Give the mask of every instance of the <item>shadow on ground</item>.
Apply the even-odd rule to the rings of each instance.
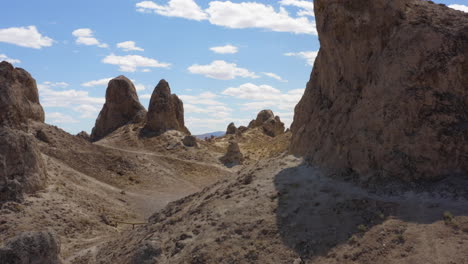
[[[362,237],[373,227],[381,224],[390,219],[397,219],[407,222],[423,224],[429,224],[439,221],[443,223],[444,213],[449,212],[450,215],[468,215],[468,201],[461,199],[457,200],[442,198],[439,194],[423,192],[410,192],[397,196],[378,195],[346,182],[337,181],[321,175],[318,170],[305,165],[301,165],[296,167],[285,169],[275,176],[275,187],[278,192],[278,206],[276,212],[277,223],[281,238],[285,244],[299,254],[302,259],[311,259],[329,254],[331,249],[349,242],[353,236]]]

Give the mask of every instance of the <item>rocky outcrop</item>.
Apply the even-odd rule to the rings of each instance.
[[[225,134],[228,135],[236,135],[238,132],[238,130],[234,123],[230,123],[228,126]]]
[[[22,201],[24,193],[32,193],[44,187],[47,175],[44,163],[41,154],[33,137],[19,130],[13,130],[7,127],[0,127],[0,203],[7,201]]]
[[[398,179],[408,181],[437,179],[449,175],[468,174],[468,14],[426,1],[412,0],[336,0],[332,2],[324,0],[315,0],[315,11],[321,47],[304,95],[295,109],[294,121],[291,129],[293,134],[291,148],[292,153],[306,156],[310,162],[325,169],[360,175],[362,180]]]
[[[24,132],[28,130],[28,124],[30,120],[44,122],[44,112],[42,107],[39,102],[39,97],[36,82],[29,73],[22,69],[13,67],[9,62],[1,62],[0,65],[0,203],[7,201],[22,201],[25,193],[32,193],[44,187],[47,176],[42,157],[37,145],[33,136],[29,135]],[[39,133],[38,138],[44,141],[48,141],[47,135]]]
[[[185,146],[190,147],[195,147],[199,144],[197,144],[197,140],[195,136],[188,135],[183,138],[183,141],[182,141]]]
[[[155,88],[151,97],[150,103],[146,120],[145,131],[151,134],[159,135],[169,130],[176,130],[184,133],[190,135],[189,130],[185,127],[184,120],[184,113],[183,102],[175,94],[171,94],[170,86],[165,80],[161,80]]]
[[[41,264],[45,263],[50,264],[60,264],[62,262],[59,256],[60,250],[60,243],[53,233],[47,232],[25,232],[13,238],[7,242],[4,248],[0,248],[0,263],[17,264]]]
[[[95,127],[93,129],[91,135],[91,140],[95,141],[99,140],[124,125],[131,123],[136,123],[144,121],[146,113],[145,109],[140,103],[134,84],[129,79],[124,76],[118,76],[109,82],[106,92],[106,101],[96,121]]]
[[[242,164],[244,160],[244,157],[240,150],[239,146],[237,141],[233,140],[230,140],[229,143],[226,154],[220,158],[220,161],[226,165],[229,166]]]
[[[284,133],[285,127],[284,128],[284,123],[282,123],[279,116],[275,117],[273,111],[271,110],[263,110],[258,113],[258,114],[256,119],[251,121],[249,124],[248,128],[253,128],[260,127],[262,128],[264,133],[269,136],[274,137]]]
[[[30,74],[23,69],[19,68],[15,68],[9,63],[5,61],[0,63],[0,126],[8,126],[12,128],[22,128],[28,121],[30,119],[35,121],[44,122],[44,112],[42,107],[39,102],[39,98],[38,91],[35,79],[32,78]]]

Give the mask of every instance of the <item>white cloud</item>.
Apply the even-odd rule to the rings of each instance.
[[[85,87],[105,86],[107,86],[109,81],[113,79],[114,78],[104,78],[102,79],[89,81],[89,82],[82,83],[81,85]]]
[[[272,6],[254,2],[248,2],[234,3],[230,1],[213,1],[209,3],[209,8],[205,10],[208,14],[210,23],[220,26],[231,28],[243,29],[246,28],[260,28],[278,32],[290,32],[298,34],[310,34],[317,35],[315,22],[304,16],[296,17],[291,17],[284,7],[281,6],[278,13]]]
[[[46,81],[38,85],[38,88],[41,89],[54,87],[61,88],[66,88],[70,85],[68,83],[64,82],[54,82]]]
[[[78,38],[74,41],[78,44],[90,46],[97,46],[101,48],[108,48],[108,44],[102,43],[94,37],[94,34],[92,30],[88,28],[81,28],[79,29],[73,30],[72,35]]]
[[[263,73],[264,75],[275,79],[282,82],[288,82],[287,80],[281,79],[283,78],[278,75],[274,73],[264,72]]]
[[[102,62],[107,64],[118,65],[120,71],[125,72],[135,72],[140,67],[166,68],[170,67],[171,64],[167,63],[160,62],[154,59],[145,57],[138,55],[133,55],[119,56],[112,54],[104,58]]]
[[[151,69],[143,69],[142,72],[151,72]]]
[[[447,6],[449,7],[460,11],[467,12],[468,14],[468,6],[457,4],[453,4],[451,5]]]
[[[136,91],[144,91],[146,89],[145,85],[138,83],[134,82],[135,84],[134,83]]]
[[[8,57],[8,56],[4,54],[0,54],[0,61],[6,61],[12,64],[17,64],[21,63],[21,61],[17,59],[13,59]]]
[[[234,97],[239,99],[250,100],[250,102],[244,102],[242,105],[244,110],[251,110],[257,112],[264,109],[275,108],[282,111],[284,116],[293,116],[294,108],[299,101],[303,94],[304,89],[299,89],[291,90],[285,93],[269,85],[256,85],[249,82],[238,87],[232,87],[223,91],[222,94]],[[284,123],[289,126],[293,118],[285,118],[280,115]]]
[[[211,92],[203,92],[203,93],[193,96],[195,95],[181,95],[179,96],[185,104],[186,103],[191,104],[196,105],[194,104],[207,105],[220,105],[224,104],[220,102],[215,100],[219,96]]]
[[[76,107],[76,105],[80,105],[84,104],[88,105],[101,106],[104,104],[105,99],[103,98],[90,96],[87,91],[79,91],[74,89],[57,91],[52,89],[53,85],[47,84],[51,82],[45,82],[45,83],[38,85],[39,93],[41,100],[41,104],[45,107]]]
[[[81,84],[81,85],[85,87],[89,87],[102,86],[107,87],[108,83],[114,78],[104,78],[102,79],[89,81]],[[135,81],[136,80],[131,79],[131,80],[134,85],[136,90],[138,91],[142,91],[146,89],[145,85],[142,84]]]
[[[41,35],[35,26],[30,26],[26,27],[15,27],[0,29],[0,42],[3,42],[29,48],[40,49],[43,47],[49,47],[53,45],[54,40],[46,36]]]
[[[312,1],[311,0],[307,1],[303,0],[282,0],[278,3],[281,5],[288,6],[293,6],[301,8],[301,10],[296,14],[299,16],[314,16],[314,5]]]
[[[229,80],[237,78],[235,77],[252,78],[259,78],[255,73],[248,70],[244,68],[240,68],[234,63],[228,63],[222,60],[214,60],[211,64],[205,65],[200,65],[196,64],[189,67],[188,69],[190,73],[196,74],[200,74],[210,78],[222,80]]]
[[[216,53],[221,54],[234,54],[238,52],[238,48],[232,45],[228,45],[230,44],[223,46],[212,47],[209,49]]]
[[[80,122],[71,116],[67,115],[57,112],[53,112],[51,113],[46,113],[46,118],[48,123],[57,124],[63,124],[78,123]]]
[[[303,52],[294,52],[286,53],[283,55],[288,56],[293,56],[301,58],[306,59],[308,65],[314,66],[313,65],[318,54],[318,51],[305,51]]]
[[[179,17],[198,21],[207,19],[207,15],[197,4],[194,0],[171,0],[165,5],[159,5],[152,1],[143,1],[136,4],[137,11],[145,13],[153,12],[163,16],[174,17]]]
[[[234,87],[228,88],[222,92],[222,94],[232,96],[243,99],[258,100],[263,100],[274,99],[276,96],[281,94],[280,90],[276,89],[271,86],[267,85],[256,85],[251,83],[247,83],[238,87]]]
[[[144,51],[144,49],[136,46],[136,43],[133,41],[124,41],[126,42],[121,42],[117,44],[117,47],[125,51]]]
[[[81,114],[80,117],[83,118],[96,118],[98,115],[101,109],[96,105],[82,104],[73,108],[73,110]]]

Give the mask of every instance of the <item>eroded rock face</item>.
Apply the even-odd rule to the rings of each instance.
[[[47,176],[44,163],[40,152],[35,142],[33,137],[19,130],[13,130],[7,127],[0,127],[0,203],[7,201],[22,201],[24,193],[32,193],[44,187]]]
[[[8,126],[14,128],[22,128],[30,118],[35,121],[44,122],[44,112],[42,107],[39,102],[39,98],[38,91],[35,79],[32,78],[30,74],[23,69],[19,68],[15,68],[9,63],[5,61],[0,63],[0,126]]]
[[[291,129],[293,134],[291,148],[292,153],[307,156],[312,163],[326,169],[357,173],[363,179],[399,179],[409,181],[422,179],[429,180],[453,174],[468,174],[468,14],[425,1],[407,0],[336,0],[332,2],[324,0],[315,0],[315,11],[321,47],[304,95],[295,109],[294,121]]]
[[[244,157],[240,150],[239,146],[237,141],[233,140],[230,140],[229,143],[226,154],[222,157],[221,156],[220,161],[227,165],[238,165],[243,163],[244,159]]]
[[[46,263],[51,264],[58,264],[62,263],[59,256],[60,250],[60,243],[53,233],[42,231],[44,232],[24,232],[13,238],[7,242],[4,248],[0,248],[0,263],[17,264],[42,264]]]
[[[226,135],[234,135],[238,133],[238,130],[234,123],[230,123],[227,128],[226,133]]]
[[[282,123],[279,116],[275,116],[272,110],[263,110],[258,113],[258,114],[256,119],[250,122],[248,127],[251,128],[262,127],[264,133],[269,136],[274,137],[284,133],[285,127],[284,128],[284,123]]]
[[[114,131],[120,127],[129,123],[136,123],[144,121],[146,113],[145,109],[140,103],[134,84],[129,79],[124,76],[118,76],[109,82],[106,92],[106,101],[96,121],[95,127],[93,129],[91,135],[91,140],[96,141],[101,139]]]
[[[161,80],[155,88],[151,98],[147,116],[145,130],[153,133],[159,135],[169,130],[177,130],[190,135],[189,130],[185,127],[184,120],[184,113],[183,102],[175,94],[171,94],[171,91],[168,82]]]

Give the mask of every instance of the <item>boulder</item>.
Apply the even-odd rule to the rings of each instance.
[[[161,80],[155,88],[151,97],[150,103],[146,120],[145,130],[151,134],[159,135],[169,130],[176,130],[184,133],[190,135],[189,130],[185,127],[184,120],[184,113],[183,102],[175,94],[171,94],[170,86],[165,80]]]
[[[252,128],[261,127],[264,133],[269,136],[274,137],[284,133],[285,127],[284,128],[284,123],[282,123],[279,116],[275,117],[273,111],[271,110],[263,110],[258,113],[258,114],[256,119],[251,121],[249,124],[248,128]]]
[[[93,142],[101,139],[114,131],[120,127],[130,123],[138,123],[144,121],[146,113],[145,109],[140,103],[134,84],[129,79],[124,76],[118,76],[109,82],[106,92],[106,101],[96,121],[95,127],[93,129],[90,137]]]
[[[53,233],[44,231],[42,232],[26,232],[22,233],[8,241],[3,248],[0,248],[0,263],[11,264],[60,264],[62,262],[59,256],[60,252],[60,242]]]
[[[9,63],[5,61],[0,63],[0,126],[8,126],[12,128],[24,128],[24,126],[27,122],[29,120],[44,122],[44,112],[42,107],[39,102],[39,97],[36,82],[26,70],[19,68],[15,68]]]
[[[41,154],[33,137],[19,130],[13,130],[7,127],[0,127],[0,203],[7,201],[22,201],[25,193],[32,193],[43,188],[47,177],[47,173],[45,167]]]
[[[331,2],[324,0],[314,0],[320,48],[311,76],[303,96],[295,109],[294,121],[291,128],[292,134],[291,150],[294,154],[306,156],[311,163],[324,169],[336,172],[357,175],[364,181],[401,180],[405,181],[434,180],[450,175],[468,175],[468,167],[468,14],[426,1],[414,0],[338,0]]]
[[[188,147],[194,147],[198,145],[197,142],[197,140],[195,136],[188,135],[183,138],[183,144]]]
[[[236,127],[234,123],[230,123],[227,128],[226,133],[226,135],[236,135],[238,133],[238,129]]]
[[[229,143],[226,154],[220,158],[220,161],[224,164],[229,166],[242,164],[244,160],[244,157],[240,150],[239,146],[237,141],[233,140],[230,140]]]

